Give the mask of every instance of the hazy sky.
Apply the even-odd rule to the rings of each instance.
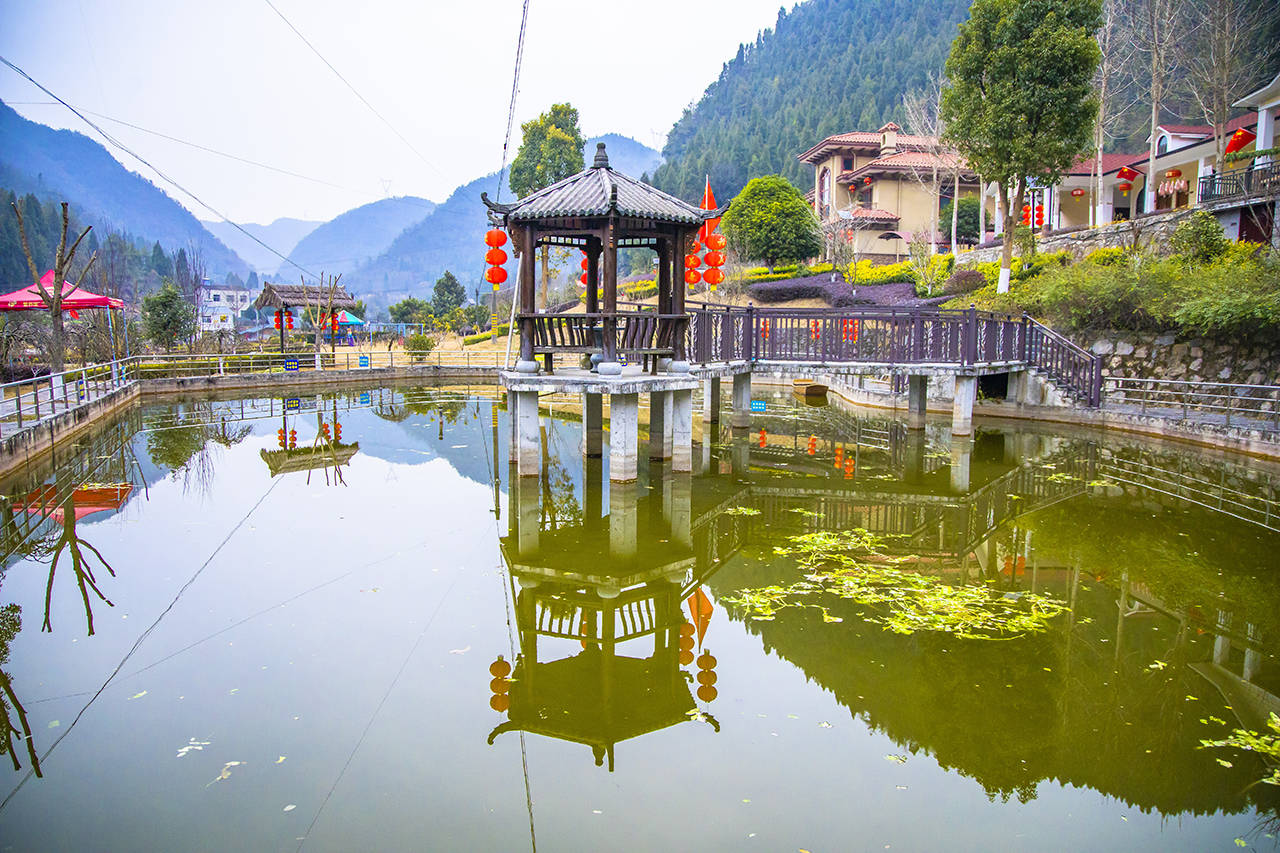
[[[392,2],[388,0],[272,0],[275,6],[396,130],[381,122],[292,31],[265,0],[199,2],[142,0],[0,0],[0,53],[75,107],[306,176],[310,181],[246,165],[102,119],[100,125],[235,222],[267,222],[282,216],[322,220],[382,196],[414,194],[441,201],[459,184],[497,169],[501,158],[521,4],[519,0]],[[566,99],[579,109],[584,135],[619,132],[657,148],[685,106],[697,100],[742,43],[775,22],[780,0],[649,0],[643,3],[576,0],[531,0],[511,157],[519,143],[519,123]],[[40,104],[49,98],[7,68],[0,65],[0,97],[29,119],[101,138],[61,105]],[[107,147],[131,169],[146,176],[203,219],[217,218],[124,154]],[[421,157],[395,134],[406,137]]]

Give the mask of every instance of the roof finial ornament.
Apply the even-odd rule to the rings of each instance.
[[[598,142],[596,152],[593,163],[593,168],[609,168],[609,160],[606,151],[606,144],[603,142]]]

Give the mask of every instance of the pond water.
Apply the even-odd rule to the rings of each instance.
[[[1280,476],[1260,463],[1126,438],[1019,425],[952,442],[943,424],[912,434],[891,417],[773,396],[745,433],[710,427],[696,448],[693,476],[645,464],[637,485],[610,485],[600,460],[584,460],[571,400],[545,412],[544,476],[520,480],[508,464],[508,419],[493,387],[371,388],[302,399],[213,399],[145,406],[127,413],[3,486],[0,664],[10,741],[0,738],[0,850],[748,850],[1195,850],[1272,848],[1280,818],[1280,786],[1257,783],[1274,769],[1257,752],[1200,746],[1242,728],[1260,731],[1280,700]]]

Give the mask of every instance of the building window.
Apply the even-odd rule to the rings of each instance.
[[[854,167],[854,157],[842,157],[842,170],[847,172],[848,171],[852,171]]]
[[[819,182],[818,197],[818,210],[819,218],[823,220],[828,218],[830,211],[832,174],[829,169],[824,168],[821,173]]]
[[[214,302],[219,302],[221,297],[219,293],[216,293],[212,294],[211,299]]]
[[[1167,136],[1163,135],[1159,139],[1157,145],[1157,155],[1161,155],[1167,152],[1169,140]]]

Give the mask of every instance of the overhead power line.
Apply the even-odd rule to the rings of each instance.
[[[5,56],[0,56],[0,61],[47,95],[71,111],[112,145],[126,153],[150,169],[163,180],[180,191],[251,240],[306,275],[317,279],[316,274],[299,265],[232,220],[162,171],[156,166],[120,141],[80,111],[33,78],[22,69],[11,62]]]
[[[447,177],[432,163],[384,116],[351,84],[270,0],[263,0],[299,38],[347,87],[368,109],[388,127],[392,132],[430,168],[440,177]]]

